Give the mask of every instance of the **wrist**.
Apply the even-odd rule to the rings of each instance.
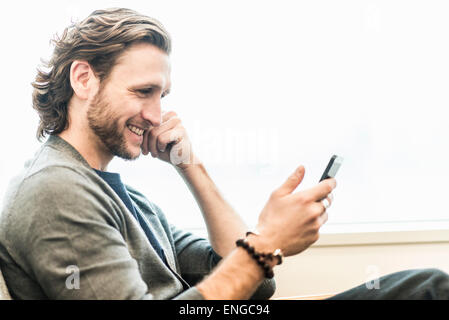
[[[277,265],[282,263],[283,259],[283,254],[282,250],[271,243],[267,238],[263,236],[258,234],[251,233],[247,235],[248,243],[253,246],[256,251],[267,254],[273,256],[273,259],[267,259],[267,263],[269,263],[273,267]]]
[[[258,234],[250,233],[246,237],[251,245],[259,252],[272,252],[277,249],[267,240],[267,238]]]
[[[254,244],[254,245],[259,251],[266,252],[273,252],[278,249],[283,249],[274,241],[275,237],[270,236],[268,233],[264,232],[252,231],[252,230],[247,232],[246,236],[249,241]]]
[[[198,157],[197,158],[195,154],[193,154],[190,156],[188,161],[179,163],[180,164],[173,165],[180,173],[184,175],[189,173],[189,172],[198,168],[202,163]]]
[[[263,272],[266,278],[273,278],[274,274],[273,271],[273,267],[277,265],[282,263],[283,257],[282,251],[279,248],[273,249],[273,246],[269,244],[269,242],[258,234],[253,232],[247,232],[246,237],[247,238],[239,239],[236,242],[237,247],[243,248],[252,259],[258,264],[260,268]]]

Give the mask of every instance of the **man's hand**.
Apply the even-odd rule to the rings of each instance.
[[[182,169],[193,163],[194,156],[192,152],[191,144],[186,131],[182,125],[181,121],[174,111],[162,112],[162,122],[160,126],[151,128],[145,132],[141,149],[144,156],[151,152],[151,156],[172,164]]]
[[[336,186],[336,179],[328,179],[324,180],[314,187],[304,191],[292,193],[302,181],[305,173],[304,167],[300,166],[287,180],[284,184],[273,192],[259,217],[257,228],[259,235],[248,235],[249,244],[254,247],[257,252],[268,253],[280,248],[285,256],[290,256],[302,252],[318,239],[319,228],[327,221],[327,214],[323,205],[320,200],[327,197],[328,201],[331,202],[331,192]],[[197,284],[197,288],[206,299],[248,299],[262,282],[264,278],[264,271],[252,256],[240,248],[235,248],[216,268],[208,278]],[[274,260],[267,262],[272,266],[278,262]]]
[[[300,166],[287,180],[284,184],[273,192],[259,217],[259,222],[257,228],[261,236],[250,239],[255,245],[272,250],[280,248],[286,256],[294,255],[303,251],[319,239],[319,228],[326,222],[328,218],[326,210],[320,200],[327,197],[330,204],[332,200],[332,191],[336,186],[336,182],[334,178],[324,180],[315,186],[307,190],[294,193],[293,192],[303,179],[305,172],[304,166]]]

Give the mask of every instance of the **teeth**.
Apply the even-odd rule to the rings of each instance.
[[[144,130],[131,125],[128,125],[128,127],[131,131],[140,136],[144,133]]]

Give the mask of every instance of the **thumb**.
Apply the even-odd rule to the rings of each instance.
[[[292,193],[302,181],[304,177],[305,173],[305,169],[302,165],[297,168],[293,174],[292,173],[280,188],[276,192],[280,195],[286,195]]]

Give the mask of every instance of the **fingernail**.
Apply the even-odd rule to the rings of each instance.
[[[303,169],[303,167],[300,167],[296,169],[295,174],[297,177],[301,177]]]

